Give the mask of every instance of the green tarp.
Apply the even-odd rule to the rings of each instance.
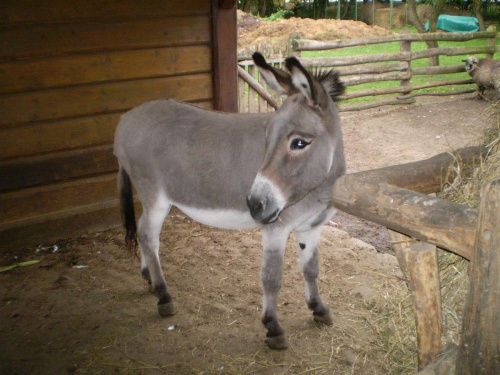
[[[437,25],[437,29],[444,30],[450,32],[475,32],[479,31],[479,25],[478,20],[474,17],[457,16],[447,15],[440,15],[438,19]],[[429,30],[429,21],[427,21],[425,25],[426,32]]]

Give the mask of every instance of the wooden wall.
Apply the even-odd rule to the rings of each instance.
[[[215,50],[213,20],[217,18],[217,0],[130,0],[114,1],[92,0],[1,0],[0,8],[0,248],[17,248],[51,241],[82,231],[108,227],[119,222],[115,172],[118,166],[111,150],[114,130],[122,113],[146,101],[161,98],[174,98],[195,103],[210,108],[229,108],[214,99],[214,86],[216,92],[233,86],[233,82],[216,85],[214,81],[214,54],[222,61],[216,69],[229,61],[220,50]],[[222,14],[235,20],[235,9],[229,4]],[[223,43],[226,53],[232,51]]]

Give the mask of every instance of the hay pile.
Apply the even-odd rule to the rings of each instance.
[[[500,101],[496,101],[489,107],[489,120],[491,125],[484,134],[482,142],[488,149],[486,159],[480,161],[473,167],[468,170],[462,170],[459,163],[453,167],[457,173],[455,180],[447,182],[444,186],[440,198],[447,199],[460,204],[475,208],[479,207],[481,189],[483,185],[500,177]],[[469,284],[467,269],[469,262],[456,255],[440,250],[439,257],[443,310],[443,323],[445,344],[449,342],[459,343],[462,321],[462,311]]]

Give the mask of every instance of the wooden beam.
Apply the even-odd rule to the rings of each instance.
[[[453,252],[467,259],[471,258],[476,230],[477,210],[426,195],[439,191],[447,176],[453,182],[454,172],[448,172],[449,167],[459,159],[463,169],[479,162],[487,150],[483,147],[469,147],[457,151],[454,155],[443,153],[426,160],[367,171],[343,176],[337,180],[334,186],[332,199],[335,206],[346,212],[374,222],[395,231],[435,245]]]
[[[237,44],[236,13],[236,1],[232,0],[212,0],[213,36],[213,41],[214,83],[214,109],[226,112],[238,112],[237,79],[237,57],[236,48]]]
[[[378,182],[361,181],[350,175],[346,175],[338,179],[333,188],[333,202],[336,207],[346,212],[363,218],[393,230],[451,251],[465,258],[470,260],[476,231],[477,210],[454,203],[409,190]]]
[[[384,183],[426,194],[439,192],[444,182],[448,179],[452,182],[455,177],[454,171],[448,172],[449,167],[459,160],[462,170],[478,164],[486,154],[487,150],[484,146],[474,146],[460,149],[452,153],[447,152],[436,155],[428,159],[419,161],[370,170],[349,175],[354,177],[361,182],[377,182]]]
[[[336,39],[338,40],[321,41],[302,39],[293,40],[293,45],[295,50],[306,50],[310,51],[315,50],[323,50],[341,48],[363,45],[385,43],[399,41],[464,41],[481,38],[495,38],[497,32],[493,31],[489,31],[485,32],[465,33],[437,33],[415,34],[395,34],[387,36],[358,38],[346,40]]]
[[[469,290],[464,309],[463,326],[457,361],[456,375],[477,375],[500,374],[500,178],[487,184],[482,190],[477,227],[477,233],[471,265],[471,273]]]

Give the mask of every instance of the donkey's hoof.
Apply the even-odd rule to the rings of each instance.
[[[267,337],[266,341],[268,345],[271,349],[277,350],[281,350],[289,348],[289,344],[284,335],[278,335],[280,336]]]
[[[158,304],[158,311],[161,317],[168,317],[176,314],[177,312],[174,306],[173,302],[169,302],[162,304]]]
[[[333,320],[329,314],[324,314],[326,315],[313,315],[314,320],[317,324],[318,323],[330,326],[333,325]]]

